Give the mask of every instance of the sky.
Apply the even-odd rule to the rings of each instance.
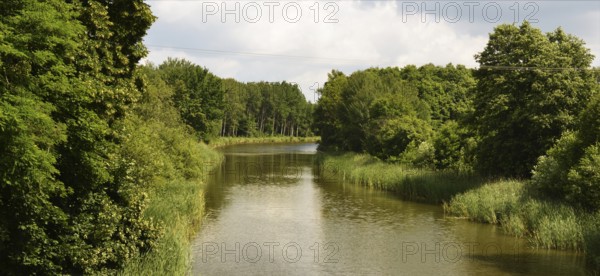
[[[184,58],[204,67],[219,77],[236,79],[243,82],[264,81],[284,81],[297,83],[308,100],[314,102],[317,98],[315,91],[326,82],[328,73],[335,69],[347,74],[371,67],[379,67],[433,64],[437,65],[462,64],[468,67],[478,67],[473,56],[483,50],[494,27],[500,24],[520,24],[526,19],[546,33],[559,27],[585,41],[587,46],[596,57],[592,66],[600,66],[600,1],[373,1],[329,1],[325,0],[277,1],[258,1],[146,0],[157,18],[144,40],[150,54],[143,62],[161,63],[169,57]]]

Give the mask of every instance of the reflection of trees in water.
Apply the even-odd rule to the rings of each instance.
[[[288,153],[266,154],[237,154],[234,153],[225,155],[225,160],[220,167],[211,172],[211,176],[205,189],[206,207],[208,211],[222,208],[228,199],[227,196],[228,190],[235,185],[295,185],[303,176],[303,169],[312,166],[314,159],[314,154]]]

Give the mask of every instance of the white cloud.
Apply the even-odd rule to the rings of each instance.
[[[148,45],[170,46],[225,51],[220,53],[201,51],[167,49],[152,47],[148,59],[158,64],[169,56],[185,58],[208,68],[214,73],[223,77],[232,77],[242,81],[290,81],[299,83],[308,99],[313,99],[310,88],[316,81],[322,85],[331,69],[340,69],[346,73],[370,67],[403,66],[410,64],[422,65],[429,62],[440,65],[450,63],[476,66],[473,56],[484,48],[490,30],[477,32],[464,28],[464,24],[452,24],[444,21],[424,23],[414,20],[404,23],[397,1],[381,1],[365,3],[357,1],[343,1],[335,2],[339,9],[333,17],[339,23],[323,23],[324,19],[335,7],[324,10],[325,2],[319,2],[319,22],[315,23],[315,2],[308,1],[292,2],[283,2],[274,7],[273,22],[269,22],[269,9],[264,2],[215,1],[219,8],[224,2],[230,9],[238,2],[242,8],[246,5],[257,5],[261,7],[262,17],[257,23],[246,23],[242,9],[241,23],[236,23],[233,15],[227,15],[226,22],[222,24],[220,13],[205,17],[207,23],[203,23],[202,2],[192,1],[172,2],[152,2],[152,10],[159,18],[150,31],[146,41]],[[287,23],[281,9],[287,3],[298,3],[303,11],[300,20],[295,23]],[[591,26],[588,36],[593,36],[588,46],[598,51],[598,29]],[[598,11],[585,15],[598,21]],[[250,17],[254,17],[254,6],[248,9]],[[287,17],[294,17],[295,13],[290,9]],[[254,55],[250,53],[259,53],[265,55]]]

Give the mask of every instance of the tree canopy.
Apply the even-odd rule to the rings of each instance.
[[[335,70],[330,73],[328,80],[320,91],[320,97],[314,112],[314,129],[321,137],[321,148],[348,150],[360,152],[364,151],[385,160],[400,160],[411,151],[417,151],[422,143],[430,143],[435,130],[445,122],[451,120],[462,120],[470,110],[471,102],[469,93],[475,84],[471,71],[463,66],[448,65],[444,67],[428,64],[418,68],[412,65],[401,68],[372,68],[354,73],[349,76]]]
[[[233,79],[222,79],[210,73],[207,69],[183,59],[169,59],[155,68],[151,67],[175,92],[172,99],[185,122],[196,130],[202,140],[209,141],[219,136],[258,136],[271,135],[308,136],[312,135],[311,125],[313,105],[305,99],[298,85],[287,82],[257,82],[243,83]]]
[[[553,32],[545,34],[525,22],[519,27],[512,25],[501,25],[495,28],[485,49],[475,57],[480,66],[475,75],[477,82],[474,98],[474,126],[481,139],[477,153],[478,167],[481,173],[506,176],[529,176],[537,158],[546,152],[563,131],[574,128],[577,116],[588,102],[596,83],[590,67],[593,56],[580,39],[566,33],[560,28]]]
[[[6,273],[32,274],[85,273],[119,268],[127,260],[146,248],[152,237],[152,227],[140,217],[145,198],[136,190],[142,184],[128,176],[128,160],[121,155],[120,143],[123,139],[119,124],[137,97],[138,86],[133,75],[138,62],[146,52],[141,40],[154,19],[148,6],[142,1],[21,1],[3,1],[0,10],[0,140],[0,179],[0,265]]]

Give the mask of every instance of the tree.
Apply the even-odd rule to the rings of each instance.
[[[201,138],[205,140],[209,140],[214,137],[218,136],[222,121],[224,105],[224,94],[221,80],[206,69],[192,63],[186,60],[170,58],[158,67],[168,85],[174,87],[175,91],[173,100],[185,122],[196,130]]]
[[[481,138],[477,151],[477,169],[484,174],[520,177],[529,176],[537,158],[549,149],[562,132],[574,126],[576,116],[584,107],[590,96],[595,83],[592,73],[588,70],[593,57],[580,39],[564,33],[560,28],[553,32],[545,35],[538,29],[533,28],[527,21],[519,27],[508,25],[501,25],[495,28],[485,49],[475,57],[480,66],[475,75],[477,82],[474,101],[475,107],[474,127]]]
[[[570,131],[565,132],[552,148],[547,151],[546,155],[539,158],[533,172],[532,184],[546,195],[569,202],[570,204],[592,210],[600,210],[600,92],[596,91],[594,98],[580,116],[574,132]]]
[[[231,79],[223,80],[225,95],[224,101],[225,106],[222,130],[222,136],[237,136],[278,135],[299,136],[301,132],[308,136],[309,132],[311,117],[306,114],[311,107],[297,85],[285,82],[278,82],[240,83]]]
[[[403,71],[398,68],[371,68],[366,70],[355,72],[347,77],[339,71],[332,71],[327,82],[320,91],[321,96],[315,108],[314,117],[315,130],[321,135],[321,149],[329,148],[362,152],[366,152],[385,160],[394,160],[407,159],[405,152],[411,144],[416,149],[424,142],[431,138],[432,130],[430,123],[430,109],[426,102],[419,98],[419,93],[416,87],[402,77],[407,71]]]
[[[433,123],[436,128],[448,120],[460,120],[470,112],[471,102],[470,94],[475,85],[475,81],[472,75],[472,71],[461,65],[456,66],[449,64],[444,67],[436,66],[432,64],[427,64],[418,68],[410,65],[401,69],[401,78],[408,81],[406,85],[417,89],[419,97],[428,105]]]
[[[123,140],[120,123],[137,97],[138,84],[133,77],[136,64],[145,54],[142,38],[153,20],[149,7],[141,1],[86,1],[78,2],[22,0],[3,2],[0,14],[0,139],[0,154],[2,161],[0,168],[0,264],[6,274],[81,274],[93,271],[106,272],[121,267],[127,260],[145,250],[152,239],[152,227],[140,218],[144,207],[144,196],[138,190],[144,185],[128,175],[128,164],[119,147]]]
[[[473,136],[465,126],[454,120],[448,120],[442,125],[434,135],[433,144],[435,155],[435,167],[438,169],[452,169],[460,171],[469,171],[472,169],[473,157],[473,151],[475,143]]]
[[[319,99],[315,108],[313,118],[315,133],[321,136],[320,148],[332,147],[341,143],[341,122],[339,121],[338,112],[341,102],[341,92],[347,84],[347,78],[342,72],[334,70],[328,74],[328,81],[317,91],[320,95]]]

